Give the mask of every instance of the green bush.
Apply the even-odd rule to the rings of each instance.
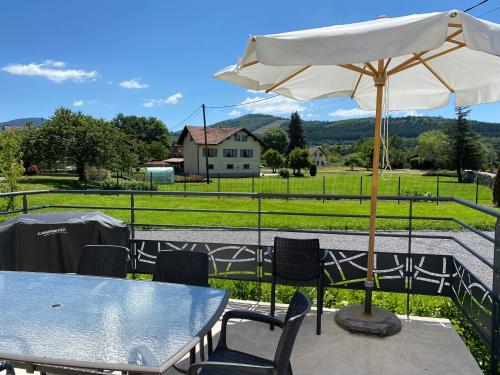
[[[288,169],[280,169],[278,173],[280,177],[285,178],[283,179],[288,179],[290,177],[290,173]]]
[[[95,188],[102,190],[136,190],[151,191],[155,191],[159,189],[155,183],[152,184],[148,181],[138,181],[130,180],[117,181],[113,179],[109,179],[96,183]]]
[[[316,164],[311,164],[310,168],[309,169],[310,176],[312,177],[316,176],[317,172],[317,168]]]
[[[94,181],[98,182],[107,180],[111,178],[111,172],[103,168],[89,167],[85,170],[85,175],[87,180]]]

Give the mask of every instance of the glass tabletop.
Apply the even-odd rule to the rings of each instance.
[[[46,364],[127,371],[161,373],[179,360],[213,326],[224,310],[229,296],[225,290],[156,282],[116,279],[87,276],[22,272],[0,272],[0,305],[2,309],[0,316],[0,358]]]

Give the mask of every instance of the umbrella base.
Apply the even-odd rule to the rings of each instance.
[[[391,336],[401,331],[401,322],[395,314],[386,310],[373,306],[371,314],[365,314],[363,305],[351,305],[337,311],[335,318],[336,323],[342,328],[352,333],[364,333],[377,335],[381,337]]]

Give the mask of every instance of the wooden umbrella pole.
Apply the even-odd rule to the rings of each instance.
[[[369,241],[368,248],[367,279],[365,285],[365,313],[370,314],[371,312],[371,308],[372,292],[374,288],[373,274],[374,268],[375,231],[378,188],[379,156],[380,152],[381,125],[382,121],[383,90],[385,85],[384,64],[383,59],[378,61],[378,73],[374,78],[376,89],[376,110],[375,123],[374,148],[372,174],[371,203],[370,210]]]

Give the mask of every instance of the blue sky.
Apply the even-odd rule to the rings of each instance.
[[[211,106],[235,104],[265,96],[211,78],[214,72],[235,62],[242,52],[249,34],[265,34],[368,20],[382,15],[393,16],[466,8],[480,1],[424,1],[420,0],[390,1],[318,1],[272,0],[245,2],[226,1],[106,0],[73,0],[27,1],[5,0],[0,3],[0,122],[21,117],[49,117],[57,107],[63,106],[108,119],[120,113],[159,117],[172,129],[202,103]],[[252,112],[268,113],[285,116],[297,108],[306,119],[338,119],[355,114],[355,103],[347,99],[335,99],[304,103],[278,98],[249,107],[208,111],[209,123]],[[500,103],[473,107],[472,118],[500,122]],[[490,0],[470,13],[477,16],[500,6],[500,0]],[[449,117],[454,114],[451,106],[445,109],[418,113]],[[500,9],[483,16],[489,20],[500,24]],[[199,113],[188,122],[195,124],[202,123]]]

